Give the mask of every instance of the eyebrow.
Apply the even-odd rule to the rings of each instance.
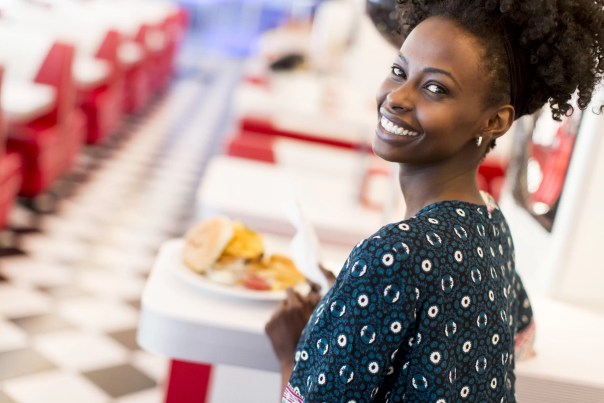
[[[447,76],[460,88],[462,88],[461,87],[458,82],[453,75],[449,72],[445,70],[433,67],[427,67],[422,70],[427,73],[434,73],[441,74]],[[399,54],[399,58],[405,62],[407,64],[408,64],[408,60],[400,53]]]

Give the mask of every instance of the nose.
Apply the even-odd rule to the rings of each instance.
[[[410,82],[408,81],[390,87],[386,94],[385,100],[385,104],[391,111],[396,112],[401,112],[410,111],[414,109],[414,98],[413,93]]]

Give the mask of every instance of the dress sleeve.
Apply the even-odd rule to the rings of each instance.
[[[516,272],[515,275],[515,279],[516,297],[518,301],[518,308],[516,314],[516,333],[514,347],[515,345],[515,356],[517,361],[529,358],[535,355],[533,348],[535,335],[535,326],[533,318],[533,312],[529,298],[520,278]]]
[[[380,385],[393,370],[391,365],[408,330],[412,328],[415,318],[416,288],[408,283],[405,266],[409,257],[409,248],[402,242],[387,241],[377,236],[364,241],[355,248],[343,268],[334,286],[318,306],[310,320],[298,346],[294,370],[288,387],[290,395],[298,395],[306,402],[372,401],[378,394]]]

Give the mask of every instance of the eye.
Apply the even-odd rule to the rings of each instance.
[[[424,87],[424,88],[431,92],[435,94],[447,94],[448,92],[445,88],[440,85],[432,83],[429,84]]]
[[[396,65],[392,65],[391,68],[391,70],[392,74],[400,78],[406,79],[407,78],[406,74],[400,67]]]

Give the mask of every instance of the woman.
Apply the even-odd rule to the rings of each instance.
[[[346,402],[385,401],[450,402],[458,400],[500,402],[514,402],[514,343],[529,339],[534,328],[529,301],[515,270],[513,241],[504,217],[493,201],[478,190],[476,174],[480,161],[518,117],[535,112],[548,101],[555,119],[573,112],[568,102],[577,89],[579,108],[585,108],[604,73],[604,51],[601,40],[604,29],[604,1],[447,0],[443,1],[400,1],[401,31],[405,40],[387,78],[378,91],[378,122],[372,149],[378,156],[399,165],[399,177],[408,210],[403,221],[387,225],[355,246],[333,286],[320,302],[315,291],[305,298],[291,291],[265,328],[282,365],[284,402]]]

